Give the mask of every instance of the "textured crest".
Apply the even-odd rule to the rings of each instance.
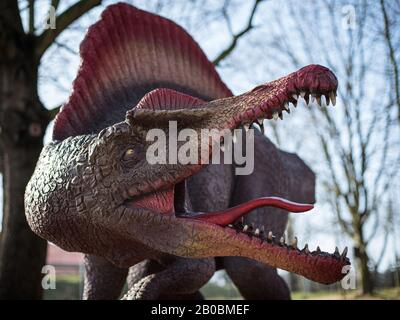
[[[102,14],[100,20],[90,27],[80,47],[81,64],[68,101],[56,117],[52,139],[62,140],[69,136],[84,134],[95,133],[107,126],[124,119],[125,112],[134,107],[145,94],[156,88],[170,88],[206,100],[215,99],[230,96],[231,92],[221,80],[214,67],[197,44],[187,32],[170,20],[141,10],[127,4],[120,3],[108,7]],[[172,91],[166,91],[162,94],[174,93]]]
[[[204,100],[199,99],[186,94],[181,93],[170,89],[163,88],[159,89],[156,89],[146,94],[140,101],[135,108],[155,110],[173,110],[193,108],[200,105],[204,104]]]

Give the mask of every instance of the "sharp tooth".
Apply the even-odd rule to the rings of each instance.
[[[329,95],[325,94],[327,95],[324,95],[327,106],[328,106],[330,102]]]
[[[321,108],[321,96],[318,95],[316,98],[317,103]]]
[[[300,94],[302,98],[304,98],[306,94],[306,92],[305,91],[301,91]]]
[[[285,244],[285,239],[283,235],[280,239],[280,244],[283,245]]]
[[[285,102],[284,105],[284,107],[283,107],[285,111],[288,111],[289,107],[289,106],[288,102]]]
[[[348,249],[346,246],[341,255],[342,260],[343,259],[345,259],[347,255]]]
[[[334,255],[336,256],[340,256],[339,250],[337,246],[335,248]]]
[[[257,236],[259,236],[260,232],[259,228],[256,228],[255,232],[253,233]]]
[[[321,94],[320,103],[321,108],[323,108],[327,106],[326,98],[323,94],[322,96]]]
[[[279,118],[279,113],[278,112],[274,112],[273,115],[273,119],[276,120]]]
[[[265,133],[265,128],[263,122],[260,126],[261,133],[264,135]]]
[[[312,97],[310,97],[309,106],[313,104],[316,100],[316,95],[314,94],[309,95]]]
[[[250,124],[244,124],[244,127],[247,133],[248,129],[249,131],[250,125]]]
[[[298,95],[297,94],[293,94],[292,97],[294,99],[297,101],[298,99]]]
[[[291,246],[295,248],[297,248],[298,241],[297,237],[294,237],[294,238],[291,243]]]
[[[248,230],[249,226],[247,225],[244,226],[242,231],[245,232]]]
[[[332,100],[332,105],[335,106],[336,104],[336,96],[334,92],[330,92],[329,95],[331,102]]]
[[[302,251],[306,253],[307,254],[311,253],[310,252],[308,246],[308,244],[306,244]]]
[[[259,125],[261,133],[264,135],[265,131],[264,124],[264,120],[263,118],[259,118],[258,120],[257,118],[257,122]]]
[[[229,225],[227,226],[232,228],[234,226],[231,224],[227,224]]]
[[[268,240],[272,241],[273,237],[273,235],[272,231],[269,231],[268,236]]]

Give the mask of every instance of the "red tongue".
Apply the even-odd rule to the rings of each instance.
[[[215,224],[222,226],[225,226],[232,223],[250,211],[259,207],[270,206],[283,209],[292,212],[305,212],[311,210],[314,206],[310,204],[302,204],[289,201],[282,198],[276,197],[265,197],[261,198],[255,199],[239,205],[225,210],[209,213],[199,213],[195,215],[185,216],[180,216],[183,218],[187,218],[199,220]]]

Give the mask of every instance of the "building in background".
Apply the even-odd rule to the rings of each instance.
[[[82,269],[83,271],[84,254],[77,252],[68,252],[53,244],[49,242],[47,249],[47,255],[46,264],[54,266],[56,270],[57,275],[79,275],[83,276]]]

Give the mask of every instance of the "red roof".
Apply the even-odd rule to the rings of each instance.
[[[82,253],[76,252],[68,252],[55,245],[51,243],[48,243],[47,252],[47,258],[46,263],[50,265],[69,265],[73,266],[74,265],[79,266],[77,265],[83,264],[83,259],[84,255]]]

